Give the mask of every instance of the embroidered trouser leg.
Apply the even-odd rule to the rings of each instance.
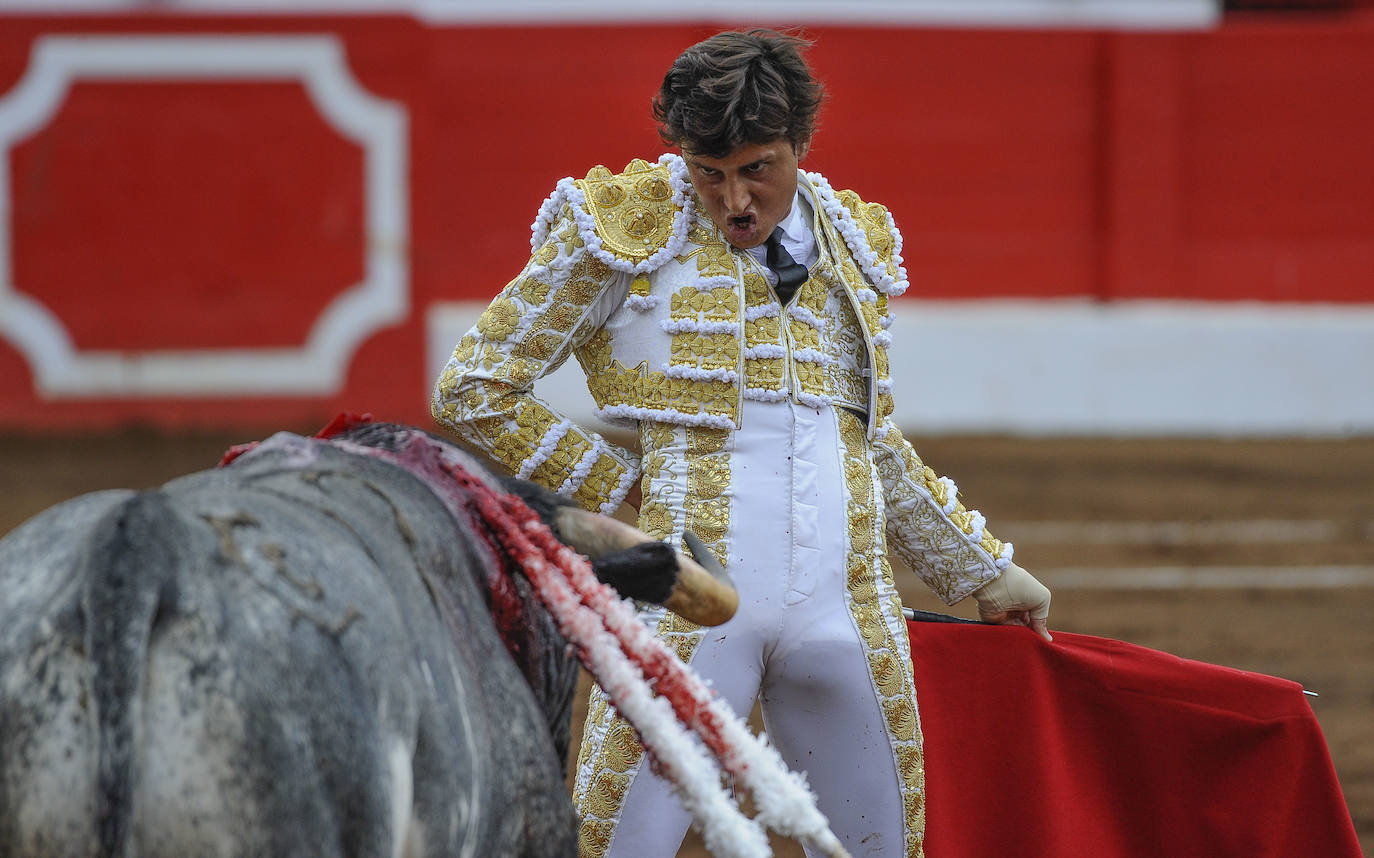
[[[888,623],[859,621],[893,611],[891,593],[875,586],[860,587],[868,604],[856,611],[851,580],[856,567],[873,574],[871,558],[856,558],[851,513],[854,480],[870,479],[855,464],[853,432],[842,440],[836,413],[789,404],[746,404],[742,430],[729,438],[729,566],[741,594],[741,612],[725,626],[698,631],[690,662],[741,715],[759,699],[770,739],[790,766],[804,772],[833,828],[854,856],[912,854],[905,819],[912,799],[899,774],[890,730],[893,722],[877,689],[874,668],[875,650],[892,665],[905,656],[905,638],[894,642]],[[583,815],[608,814],[584,827],[583,853],[622,856],[674,856],[690,820],[669,787],[639,758],[627,766],[596,760],[618,741],[603,730],[596,735],[602,749],[585,762],[579,780]],[[910,662],[892,691],[909,700]],[[594,793],[598,789],[623,795],[618,801]],[[589,716],[588,737],[598,730]],[[593,702],[592,715],[606,711]],[[913,753],[919,766],[919,737]]]

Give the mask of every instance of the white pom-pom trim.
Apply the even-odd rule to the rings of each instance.
[[[654,295],[643,296],[631,294],[626,299],[625,303],[632,309],[639,312],[645,312],[656,308],[661,302],[661,297]]]
[[[996,567],[1000,569],[1005,569],[1012,561],[1014,553],[1014,546],[1011,542],[1002,543],[1002,550],[998,556],[994,560]]]
[[[827,366],[831,365],[834,361],[832,357],[818,350],[814,349],[808,347],[794,350],[793,355],[794,360],[801,363],[812,363]]]
[[[799,304],[789,309],[789,316],[793,319],[804,323],[817,330],[824,330],[824,322],[815,315],[808,307]]]
[[[750,400],[764,402],[778,402],[787,400],[790,396],[786,391],[763,388],[746,388],[743,393],[744,398]]]
[[[816,189],[821,206],[844,239],[852,254],[871,283],[880,291],[892,297],[902,295],[908,287],[906,272],[898,262],[899,257],[894,255],[893,264],[897,273],[896,279],[889,273],[870,244],[862,228],[858,226],[849,210],[840,202],[826,179],[818,173],[806,173],[806,177]],[[889,213],[886,223],[894,238],[894,254],[899,254],[902,243],[901,237]]]
[[[650,420],[686,426],[695,426],[733,430],[739,428],[737,423],[728,416],[705,413],[693,413],[683,412],[676,409],[660,409],[620,404],[598,408],[595,413],[600,417],[609,421],[626,420]]]
[[[660,328],[668,334],[695,333],[704,335],[717,334],[736,334],[738,330],[738,323],[734,321],[699,320],[688,318],[682,319],[665,319],[660,321]]]
[[[747,347],[744,352],[745,359],[768,359],[781,358],[786,356],[786,349],[780,345],[772,343],[766,343]]]
[[[666,364],[661,367],[661,371],[669,378],[678,378],[701,382],[718,382],[732,384],[739,378],[736,370],[724,368],[705,369],[688,365]]]

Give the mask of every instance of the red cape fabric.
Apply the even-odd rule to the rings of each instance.
[[[909,624],[926,754],[927,818],[926,853],[929,858],[1073,858],[1156,858],[1160,856],[1361,858],[1362,854],[1323,736],[1300,686],[1287,680],[1192,661],[1118,641],[1061,632],[1048,644],[1022,628],[924,622]]]

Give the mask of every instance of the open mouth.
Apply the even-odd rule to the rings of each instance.
[[[753,225],[755,221],[754,215],[746,214],[745,215],[731,216],[728,220],[733,227],[738,230],[743,231],[750,229]]]

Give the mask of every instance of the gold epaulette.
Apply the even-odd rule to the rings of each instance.
[[[636,158],[618,175],[603,166],[597,166],[575,184],[584,192],[587,210],[595,220],[597,233],[603,249],[633,264],[642,262],[664,247],[672,236],[677,208],[674,203],[669,170],[666,165],[654,165]]]
[[[842,190],[835,193],[836,198],[843,204],[866,235],[869,245],[878,256],[881,263],[894,278],[898,273],[892,259],[897,245],[887,207],[877,203],[865,203],[853,190]]]

